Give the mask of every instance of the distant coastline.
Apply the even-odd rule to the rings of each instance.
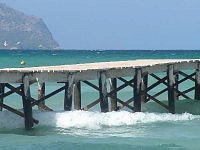
[[[180,51],[200,51],[200,49],[154,49],[156,50],[152,49],[66,49],[59,48],[55,49],[0,49],[0,51],[39,51],[37,50],[44,51],[139,51],[137,52],[142,51],[177,51],[175,52]]]
[[[39,49],[43,50],[50,49],[48,50],[55,49],[59,49],[59,44],[56,42],[48,28],[42,19],[34,16],[30,16],[23,13],[7,6],[6,4],[0,3],[0,49],[4,49],[13,50],[21,49],[25,50],[32,49]]]

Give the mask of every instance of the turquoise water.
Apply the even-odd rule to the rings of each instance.
[[[126,109],[119,112],[98,113],[99,106],[88,112],[79,111],[63,112],[63,92],[47,100],[47,105],[57,111],[54,112],[39,112],[35,107],[33,113],[34,117],[40,121],[39,125],[35,126],[33,130],[29,131],[24,130],[24,126],[23,119],[6,111],[0,112],[0,149],[67,149],[100,149],[118,150],[139,149],[200,149],[200,104],[198,101],[184,100],[177,101],[177,110],[178,114],[170,114],[158,105],[152,102],[142,105],[143,112],[139,113],[130,113]],[[0,51],[0,68],[13,67],[23,67],[47,65],[54,65],[109,61],[126,60],[162,58],[164,59],[169,58],[200,58],[200,51],[152,51],[102,51],[98,50],[88,51],[74,51]],[[98,94],[92,89],[83,84],[83,105],[87,104],[88,102],[98,98]],[[17,108],[22,108],[20,96],[12,95],[5,99],[5,103]],[[129,98],[132,93],[132,89],[127,87],[119,96],[125,99]],[[46,94],[62,85],[51,83],[47,83]],[[37,85],[32,85],[32,96],[37,98]],[[183,83],[183,87],[191,86],[191,83]],[[20,65],[21,60],[25,61],[27,65]],[[160,97],[164,100],[166,95]],[[159,88],[163,88],[161,85]]]

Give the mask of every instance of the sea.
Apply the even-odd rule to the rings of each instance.
[[[64,93],[62,92],[46,100],[46,105],[55,110],[51,112],[43,111],[39,111],[35,106],[33,110],[33,115],[35,119],[39,120],[39,125],[34,125],[33,129],[28,131],[24,129],[24,119],[6,110],[0,111],[0,149],[5,150],[42,150],[46,149],[51,150],[140,150],[177,150],[200,149],[200,102],[196,100],[179,99],[176,103],[177,114],[170,114],[159,105],[151,101],[142,106],[143,112],[134,113],[127,109],[123,109],[115,112],[101,113],[98,105],[89,111],[77,111],[73,110],[68,112],[63,111],[63,105]],[[44,50],[28,50],[24,51],[18,50],[0,50],[0,68],[43,66],[88,63],[110,61],[115,61],[143,59],[200,59],[200,50]],[[97,92],[93,89],[82,83],[82,105],[85,105],[99,97]],[[14,94],[4,99],[4,103],[17,109],[22,110],[22,102],[20,96]],[[46,83],[46,94],[60,87],[62,83]],[[119,96],[122,99],[127,99],[133,92],[131,87],[123,90]],[[31,95],[37,99],[37,84],[31,85]],[[186,89],[193,83],[186,83],[181,86]],[[166,93],[158,99],[166,101]],[[161,84],[157,90],[163,89]],[[21,65],[22,59],[26,64]],[[153,82],[152,78],[149,82]]]

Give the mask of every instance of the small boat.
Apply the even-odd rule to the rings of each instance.
[[[23,65],[25,65],[27,63],[23,60],[21,60],[20,64]]]

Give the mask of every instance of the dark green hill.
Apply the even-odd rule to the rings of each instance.
[[[0,49],[58,49],[59,47],[58,43],[53,39],[52,35],[45,24],[41,18],[37,18],[37,17],[25,15],[24,13],[15,10],[11,8],[4,4],[0,3]]]

